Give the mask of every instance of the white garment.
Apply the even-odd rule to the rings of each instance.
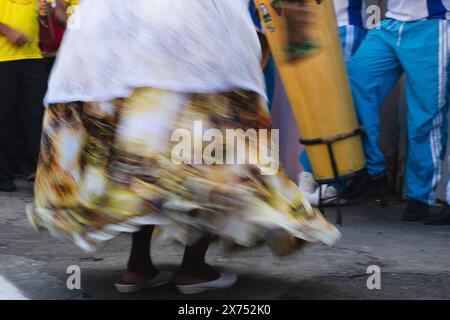
[[[337,22],[339,27],[353,25],[361,28],[365,28],[367,24],[367,0],[333,0],[336,14]]]
[[[450,19],[450,0],[388,0],[386,17],[401,21],[413,21],[425,19],[436,18],[443,18]]]
[[[249,0],[82,0],[77,12],[77,23],[66,33],[54,68],[49,81],[49,87],[44,104],[78,101],[105,101],[120,97],[128,97],[136,87],[151,87],[189,93],[208,93],[222,91],[231,91],[239,88],[254,91],[265,97],[265,87],[262,72],[260,67],[261,49],[257,35],[248,10]]]

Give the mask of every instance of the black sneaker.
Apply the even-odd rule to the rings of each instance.
[[[450,225],[450,206],[446,205],[438,214],[431,216],[427,217],[423,222],[424,224],[429,225]]]
[[[7,181],[0,181],[0,192],[13,192],[17,191],[17,188],[13,181],[9,180],[5,180]]]
[[[423,220],[429,216],[429,212],[430,206],[426,204],[419,201],[413,200],[409,200],[406,208],[403,214],[402,219],[404,221],[408,221],[410,222]]]
[[[382,198],[387,192],[387,183],[388,185],[387,176],[385,173],[373,176],[366,173],[364,173],[359,176],[353,179],[351,183],[346,187],[342,197],[346,199],[355,199],[360,197],[371,196],[376,196]]]

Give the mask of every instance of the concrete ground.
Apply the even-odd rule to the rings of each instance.
[[[0,193],[0,299],[212,299],[450,299],[450,226],[438,227],[425,226],[419,223],[404,223],[399,220],[404,206],[403,202],[391,202],[389,207],[382,209],[375,203],[344,207],[344,226],[340,228],[344,237],[333,247],[312,244],[299,254],[283,259],[276,258],[265,248],[224,255],[214,245],[209,252],[208,259],[211,264],[233,270],[240,275],[238,284],[227,291],[208,293],[196,296],[180,296],[172,285],[131,295],[119,295],[112,286],[124,270],[130,243],[130,235],[123,235],[108,242],[92,255],[84,253],[70,243],[52,238],[44,233],[38,234],[29,226],[24,211],[25,204],[32,201],[32,184],[19,182],[19,192],[10,194]],[[182,257],[182,248],[174,244],[154,243],[153,256],[157,265],[175,272]],[[66,271],[71,264],[81,267],[81,290],[69,290],[66,285],[68,275]],[[366,283],[368,278],[367,269],[371,264],[381,267],[381,290],[368,290]],[[328,210],[327,216],[334,221],[334,213]]]

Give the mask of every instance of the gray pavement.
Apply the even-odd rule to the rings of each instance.
[[[44,233],[37,233],[29,226],[24,210],[25,204],[32,201],[32,184],[20,181],[18,193],[0,193],[0,299],[21,297],[31,299],[250,299],[450,299],[450,226],[437,227],[427,226],[417,223],[404,223],[399,220],[404,206],[403,202],[391,202],[388,208],[380,208],[375,202],[344,207],[345,224],[341,229],[343,237],[333,248],[315,244],[307,247],[296,255],[280,259],[275,257],[265,248],[224,255],[214,244],[209,251],[208,260],[213,265],[233,270],[239,274],[239,281],[235,287],[222,292],[215,292],[192,296],[180,296],[172,285],[131,295],[121,295],[115,292],[113,284],[125,269],[131,236],[125,234],[106,243],[94,254],[90,255],[81,251],[69,242],[55,239]],[[154,242],[153,255],[155,263],[163,268],[176,271],[182,256],[182,247],[172,243]],[[67,276],[66,270],[71,264],[81,267],[81,290],[69,290],[66,285]],[[381,290],[369,290],[365,284],[369,276],[367,269],[371,264],[381,267]],[[325,214],[334,221],[334,213],[330,210]]]

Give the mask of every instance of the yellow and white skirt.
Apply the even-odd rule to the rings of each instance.
[[[92,251],[101,243],[123,232],[137,232],[142,225],[155,225],[167,236],[187,245],[193,243],[207,231],[229,244],[250,247],[265,240],[277,255],[295,251],[297,239],[322,242],[331,245],[339,238],[339,231],[325,220],[319,211],[311,207],[295,184],[280,171],[273,175],[262,175],[259,164],[194,164],[178,160],[195,157],[193,149],[174,159],[173,130],[182,129],[193,134],[192,144],[196,144],[194,122],[201,122],[204,128],[212,128],[224,132],[228,129],[271,129],[270,118],[266,105],[257,93],[237,90],[233,92],[209,94],[189,94],[141,87],[127,98],[122,98],[107,102],[96,102],[53,104],[48,107],[45,115],[41,149],[35,185],[35,203],[27,208],[27,213],[32,224],[39,229],[46,229],[53,235],[69,238],[85,251]],[[248,154],[257,154],[258,148],[248,142]],[[272,153],[278,152],[277,146],[272,146]]]

